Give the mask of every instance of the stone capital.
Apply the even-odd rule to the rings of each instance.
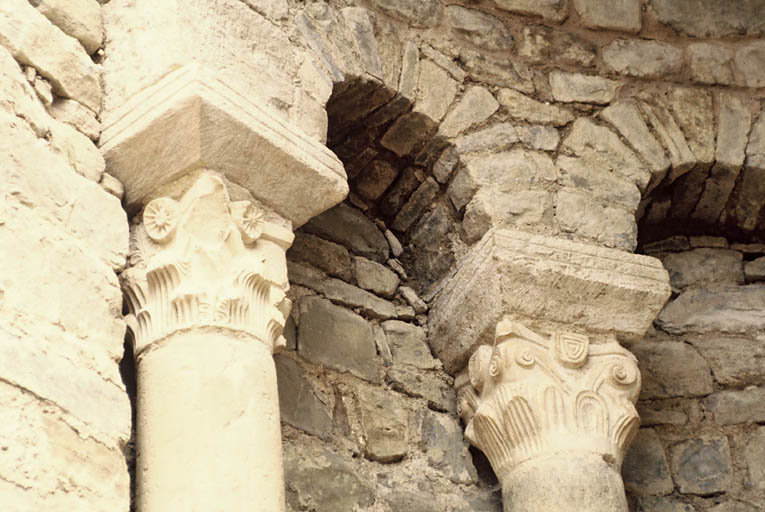
[[[618,472],[626,450],[639,426],[639,417],[634,405],[640,390],[641,381],[636,358],[614,341],[592,343],[586,334],[557,331],[548,337],[537,334],[518,322],[505,318],[497,324],[494,345],[480,345],[469,361],[469,380],[458,390],[458,410],[467,427],[465,433],[468,440],[486,454],[503,485],[526,463],[547,458],[568,458],[583,459],[590,455],[603,460]]]
[[[178,198],[160,197],[149,202],[131,229],[128,268],[122,273],[122,282],[129,308],[128,323],[135,340],[135,351],[138,356],[149,346],[178,331],[198,327],[217,327],[252,335],[273,351],[286,343],[281,333],[291,305],[285,294],[288,284],[285,254],[293,239],[293,233],[273,214],[251,201],[232,201],[222,178],[213,172],[201,172],[184,194]]]

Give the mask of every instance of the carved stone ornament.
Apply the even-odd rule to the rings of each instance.
[[[538,335],[517,322],[506,319],[497,324],[494,346],[482,345],[472,356],[469,363],[469,383],[458,391],[458,412],[467,426],[465,434],[468,440],[486,454],[501,481],[518,466],[529,460],[569,453],[597,454],[618,470],[628,447],[639,426],[639,417],[634,405],[640,390],[641,380],[635,357],[614,341],[601,344],[590,344],[587,335],[557,332],[548,338]]]
[[[231,202],[222,179],[207,171],[202,174],[180,200],[164,197],[153,200],[145,207],[140,221],[131,228],[128,269],[122,274],[122,283],[127,299],[129,311],[127,321],[135,340],[135,349],[137,354],[151,344],[178,330],[194,327],[217,326],[247,333],[259,339],[273,350],[285,344],[282,332],[291,304],[285,295],[288,285],[286,274],[285,252],[292,240],[292,231],[266,221],[263,211],[248,201]]]

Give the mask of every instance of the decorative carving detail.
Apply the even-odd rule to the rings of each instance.
[[[640,389],[640,375],[635,357],[615,341],[591,345],[586,335],[557,332],[547,339],[531,331],[519,323],[505,319],[497,325],[494,347],[483,345],[472,356],[469,365],[469,382],[458,391],[458,412],[467,426],[465,434],[468,440],[485,453],[500,479],[523,461],[562,452],[591,452],[606,457],[620,465],[627,448],[639,426],[639,417],[634,405]]]
[[[248,201],[230,202],[223,180],[211,173],[203,173],[179,201],[168,198],[155,199],[145,207],[141,221],[133,225],[130,236],[129,267],[122,275],[122,284],[126,294],[129,311],[127,321],[135,339],[136,353],[140,352],[152,343],[180,329],[202,326],[218,326],[245,332],[264,342],[273,350],[285,345],[282,333],[291,305],[285,294],[287,290],[285,252],[291,241],[291,233],[281,238],[264,234],[268,229],[281,235],[286,230],[277,226],[269,227],[261,210]]]

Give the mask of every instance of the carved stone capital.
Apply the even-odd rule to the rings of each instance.
[[[249,201],[231,201],[223,180],[214,173],[203,172],[180,198],[160,197],[149,202],[131,229],[128,269],[121,276],[129,310],[127,320],[135,340],[135,351],[138,355],[153,343],[177,331],[197,327],[219,327],[252,335],[274,350],[285,344],[282,331],[292,303],[285,296],[288,286],[285,252],[294,237],[290,230],[266,219],[264,210]]]
[[[504,483],[517,468],[526,462],[549,457],[584,457],[592,453],[618,471],[626,451],[639,426],[639,417],[634,405],[640,390],[641,380],[635,357],[614,341],[592,345],[586,335],[558,331],[548,338],[531,331],[519,323],[506,318],[497,325],[494,346],[482,345],[472,356],[469,363],[469,381],[458,392],[458,410],[467,427],[465,434],[468,440],[486,454],[498,476]]]

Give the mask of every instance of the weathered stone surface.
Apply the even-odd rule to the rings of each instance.
[[[439,185],[432,177],[428,177],[416,190],[396,216],[392,225],[393,229],[400,232],[406,232],[421,214],[425,208],[429,206],[435,197],[439,190]]]
[[[728,47],[713,43],[700,42],[691,44],[685,49],[689,60],[689,70],[693,80],[700,83],[713,85],[716,84],[729,84],[733,83],[734,79],[732,67],[733,57],[732,51]]]
[[[421,49],[423,54],[444,69],[454,78],[461,83],[464,81],[467,75],[465,71],[461,68],[459,64],[453,60],[453,57],[450,57],[436,50],[428,44],[424,44]]]
[[[727,390],[718,392],[711,395],[704,400],[705,407],[714,414],[715,422],[720,425],[730,425],[744,423],[756,423],[765,421],[765,388],[749,388],[742,390]]]
[[[649,402],[638,402],[637,407],[641,420],[641,425],[646,427],[660,425],[686,425],[689,419],[687,414],[683,409],[663,408],[659,405],[654,405],[658,402],[647,401]]]
[[[439,183],[443,184],[448,182],[454,170],[457,166],[459,162],[459,153],[455,146],[448,146],[441,154],[433,166],[432,171],[435,178]]]
[[[288,445],[285,451],[285,479],[288,503],[292,506],[294,511],[303,510],[309,507],[318,512],[331,512],[343,510],[353,510],[354,506],[369,507],[375,502],[374,484],[366,480],[355,463],[323,448],[319,453],[306,453],[305,447]]]
[[[699,236],[690,236],[689,241],[691,248],[708,248],[725,249],[729,248],[728,240],[723,237],[707,236],[701,235]]]
[[[719,504],[709,509],[709,512],[759,512],[758,508],[750,504],[741,501],[735,500],[731,500]]]
[[[432,62],[428,60],[423,60],[420,65],[420,72],[417,90],[417,101],[414,106],[413,111],[427,116],[434,121],[437,122],[441,120],[456,97],[457,91],[457,81],[449,77],[445,70]]]
[[[434,369],[438,366],[437,362],[432,356],[429,348],[426,342],[426,334],[423,328],[408,323],[395,320],[388,320],[381,324],[392,353],[394,364],[408,365],[423,369]]]
[[[553,196],[551,192],[540,190],[530,190],[514,192],[495,191],[491,186],[478,191],[466,208],[462,224],[463,240],[468,243],[473,243],[477,241],[492,227],[525,227],[543,224],[552,225],[553,205]]]
[[[383,319],[392,318],[396,316],[395,306],[390,302],[338,279],[329,278],[321,284],[320,291],[329,299],[344,306],[357,309],[370,317]]]
[[[403,247],[397,237],[390,230],[386,230],[384,234],[388,242],[391,249],[391,252],[394,258],[400,257],[403,253]]]
[[[297,232],[293,243],[286,256],[293,261],[300,261],[309,263],[329,274],[348,281],[352,275],[351,259],[347,250],[342,246],[310,234]]]
[[[567,110],[557,106],[543,103],[535,100],[521,93],[511,89],[501,89],[498,94],[498,98],[501,105],[507,110],[511,117],[532,123],[549,124],[556,126],[562,126],[574,120],[574,116]]]
[[[439,0],[372,0],[372,5],[389,15],[406,21],[413,26],[420,27],[425,27],[437,25],[441,19],[443,13],[442,4]]]
[[[553,97],[556,101],[567,102],[579,102],[601,104],[606,104],[612,101],[615,97],[618,86],[617,82],[602,77],[585,75],[578,73],[571,73],[560,71],[554,71],[550,73],[549,80]]]
[[[361,421],[365,436],[364,454],[369,460],[386,463],[395,462],[405,457],[408,451],[409,414],[401,400],[379,388],[371,388],[366,386],[358,389],[358,395]]]
[[[354,188],[362,197],[372,201],[378,199],[388,188],[398,175],[398,170],[389,163],[381,160],[373,160],[362,172],[361,177],[357,179]]]
[[[386,261],[389,253],[388,244],[384,236],[373,222],[362,213],[343,203],[310,220],[304,227],[303,230],[345,246],[355,253],[380,262]]]
[[[52,83],[57,94],[76,100],[95,112],[99,112],[101,107],[101,88],[98,70],[76,40],[67,36],[57,28],[26,0],[7,0],[0,7],[0,42],[20,63],[34,67],[38,73]]]
[[[632,32],[639,32],[641,28],[641,5],[639,0],[620,0],[616,1],[600,0],[574,0],[573,4],[584,25],[591,28],[600,28]]]
[[[539,16],[551,21],[560,22],[566,18],[567,14],[568,0],[494,0],[498,7],[515,13],[528,15]]]
[[[121,182],[106,172],[101,175],[101,179],[99,183],[104,190],[110,194],[114,196],[121,201],[124,196],[124,188]]]
[[[425,178],[421,170],[414,167],[407,167],[401,173],[399,177],[384,196],[382,200],[378,203],[381,210],[384,214],[391,216],[395,216],[400,210],[412,194],[421,184]]]
[[[409,366],[393,365],[387,372],[388,379],[390,380],[392,389],[414,397],[418,397],[426,399],[430,408],[442,411],[456,412],[456,398],[454,390],[450,383],[438,373],[418,370]]]
[[[414,308],[416,313],[419,314],[425,313],[428,309],[427,305],[416,293],[413,289],[407,286],[401,286],[399,290],[403,298]]]
[[[278,384],[280,416],[281,420],[292,426],[324,439],[329,439],[332,432],[332,420],[327,405],[322,401],[310,380],[305,377],[304,371],[294,359],[283,355],[274,356]]]
[[[730,5],[713,0],[688,0],[681,2],[676,2],[672,0],[651,0],[650,5],[661,22],[685,34],[696,37],[722,37],[732,35],[762,35],[765,24],[761,18],[762,4],[759,0],[743,0]]]
[[[603,331],[632,332],[642,336],[670,293],[667,274],[658,260],[583,243],[508,230],[491,230],[462,262],[454,277],[442,288],[433,302],[429,318],[429,345],[450,373],[462,368],[475,348],[490,341],[500,318],[509,313]],[[556,293],[549,294],[550,287],[555,287]]]
[[[672,166],[667,176],[667,180],[671,183],[680,176],[691,170],[696,164],[696,160],[687,142],[683,133],[672,115],[666,108],[641,102],[642,111],[653,128],[656,135],[666,150]]]
[[[72,126],[92,140],[97,140],[101,131],[100,123],[97,121],[93,112],[86,108],[76,101],[65,98],[58,98],[49,106],[49,110],[52,116],[56,119]]]
[[[546,63],[551,61],[565,65],[576,65],[590,68],[594,63],[596,52],[596,46],[590,42],[573,34],[540,26],[524,26],[516,52],[519,56],[524,57],[535,63]]]
[[[55,25],[68,35],[80,41],[89,55],[100,48],[103,37],[101,14],[101,5],[95,0],[33,0],[32,4]]]
[[[645,340],[631,346],[630,349],[638,359],[638,364],[641,371],[643,384],[641,395],[641,399],[671,398],[679,396],[688,397],[709,395],[713,390],[713,380],[709,366],[694,348],[687,344],[679,342]]]
[[[654,429],[640,429],[632,443],[622,466],[622,475],[624,479],[625,489],[629,492],[641,496],[668,494],[672,492],[674,488],[663,447]]]
[[[460,60],[462,64],[472,78],[486,84],[495,85],[501,87],[510,87],[531,95],[535,90],[531,68],[524,63],[493,55],[485,51],[476,51],[466,47],[460,49]]]
[[[759,490],[765,489],[765,426],[760,426],[752,437],[745,451],[745,457],[749,472],[749,481]]]
[[[696,438],[671,446],[672,470],[675,482],[681,493],[708,495],[727,490],[731,483],[731,460],[728,439],[723,435],[703,435]]]
[[[515,127],[516,132],[522,143],[528,148],[547,151],[554,151],[557,147],[560,141],[560,136],[557,130],[551,126],[541,125],[523,125]]]
[[[592,161],[586,158],[576,158],[563,155],[559,155],[556,161],[559,172],[558,182],[562,185],[571,189],[575,188],[586,193],[592,198],[612,204],[621,206],[629,211],[634,211],[637,207],[640,200],[640,192],[635,184],[629,181],[620,175],[612,172],[597,161]]]
[[[662,258],[662,263],[669,272],[671,285],[679,289],[694,285],[702,285],[714,283],[735,284],[743,284],[744,280],[742,268],[742,256],[740,252],[723,249],[700,248],[685,252],[668,254]]]
[[[53,121],[51,125],[50,142],[51,148],[62,155],[79,174],[97,183],[99,182],[106,165],[103,156],[90,139],[68,124]]]
[[[670,44],[651,40],[630,39],[632,40],[616,40],[602,49],[601,56],[606,68],[617,73],[640,77],[655,78],[679,73],[683,64],[683,51],[679,48]]]
[[[749,261],[744,264],[744,273],[746,282],[749,283],[765,281],[765,257],[761,257],[751,261]]]
[[[680,500],[662,497],[645,497],[638,500],[643,510],[654,512],[696,512],[697,509],[691,505]]]
[[[670,333],[704,332],[717,331],[733,333],[762,330],[765,326],[765,311],[761,308],[765,300],[765,285],[754,284],[740,287],[722,287],[711,290],[701,289],[690,289],[684,292],[661,312],[656,322],[658,327]]]
[[[439,127],[438,134],[445,137],[454,137],[475,124],[479,123],[490,117],[498,109],[499,105],[497,101],[491,93],[485,88],[478,86],[473,86],[465,93],[456,105],[446,116],[444,120]]]
[[[421,446],[430,465],[435,468],[452,481],[456,483],[470,484],[477,480],[477,475],[467,448],[462,429],[459,424],[457,418],[450,416],[426,410],[423,415],[421,430]]]
[[[354,257],[354,274],[360,287],[387,298],[391,298],[395,293],[398,287],[400,281],[397,275],[386,267],[380,264],[362,257]]]
[[[735,63],[736,73],[739,83],[747,87],[761,87],[765,86],[765,72],[761,64],[765,56],[765,42],[761,41],[754,41],[737,49],[735,56]]]
[[[759,170],[765,170],[765,115],[761,114],[754,123],[751,130],[748,143],[746,149],[746,166],[755,168]]]
[[[492,50],[508,50],[513,48],[513,39],[512,35],[502,22],[493,16],[482,11],[466,8],[456,5],[450,5],[445,8],[446,20],[450,26],[477,46]]]
[[[676,119],[686,138],[687,142],[697,161],[702,166],[706,166],[712,163],[715,157],[714,111],[711,93],[705,89],[684,87],[674,87],[667,93],[666,104],[674,114]]]
[[[383,136],[380,142],[385,148],[389,149],[395,153],[400,157],[410,154],[418,143],[422,141],[432,130],[432,121],[427,117],[417,112],[410,112],[403,115],[397,119]]]
[[[301,301],[300,322],[298,329],[298,353],[308,361],[319,363],[336,370],[352,373],[358,377],[374,382],[380,381],[375,361],[376,348],[371,327],[363,318],[349,311],[334,305],[330,301],[316,297],[307,297]]]
[[[589,195],[576,190],[562,189],[556,195],[556,202],[555,217],[564,232],[575,233],[584,238],[602,243],[607,247],[625,249],[631,251],[637,247],[637,228],[633,212],[623,209],[594,201]]]
[[[489,150],[501,150],[515,143],[519,140],[516,130],[510,123],[498,123],[487,128],[465,135],[459,137],[454,140],[454,146],[458,154],[464,154]]]

